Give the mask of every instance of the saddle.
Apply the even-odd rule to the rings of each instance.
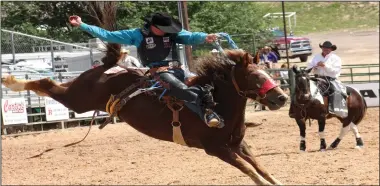
[[[344,118],[348,115],[347,104],[348,106],[349,97],[347,93],[346,87],[339,82],[335,80],[332,80],[328,82],[328,86],[333,86],[331,87],[325,87],[325,85],[321,85],[312,81],[310,85],[312,89],[314,85],[315,90],[312,90],[311,90],[313,98],[318,99],[318,97],[320,101],[325,107],[329,112],[327,113],[330,115],[336,115]],[[323,90],[323,93],[320,92],[320,90]]]
[[[176,99],[176,98],[171,96],[165,95],[167,89],[167,85],[163,82],[155,78],[154,78],[156,73],[166,71],[171,67],[166,66],[164,67],[152,68],[146,71],[144,75],[135,82],[116,95],[111,95],[106,105],[106,111],[110,116],[104,123],[99,126],[99,130],[100,129],[104,128],[107,124],[111,122],[113,117],[121,118],[118,115],[119,112],[128,101],[132,98],[141,94],[144,94],[156,97],[162,102],[171,110],[173,114],[173,118],[171,124],[173,128],[173,142],[183,145],[187,145],[183,138],[182,133],[180,128],[181,124],[179,117],[179,112],[183,109],[184,105],[184,101]],[[192,84],[191,77],[190,79],[184,83],[189,86]],[[136,70],[134,69],[127,69],[125,70]]]

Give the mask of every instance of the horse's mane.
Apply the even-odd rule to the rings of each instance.
[[[229,74],[233,65],[239,65],[244,62],[243,61],[243,57],[245,53],[246,52],[240,49],[236,49],[232,50],[225,50],[225,54],[229,57],[221,56],[209,56],[211,55],[201,57],[196,60],[196,62],[195,71],[199,78],[200,77],[217,77],[224,74]],[[252,64],[252,68],[261,69],[256,64]]]

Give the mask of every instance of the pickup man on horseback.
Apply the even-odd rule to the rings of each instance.
[[[345,88],[337,78],[340,76],[342,63],[341,58],[332,52],[338,48],[329,41],[325,41],[322,45],[320,43],[319,46],[322,50],[322,53],[316,54],[310,63],[308,63],[306,70],[312,69],[316,77],[326,80],[329,83],[328,90],[325,90],[325,95],[322,96],[328,96],[328,112],[332,114],[337,112],[343,112],[347,113],[347,111],[337,110],[333,109],[337,107],[341,109],[346,105],[346,100],[347,96]],[[289,114],[291,117],[294,116],[292,112],[293,109],[291,109]]]
[[[213,87],[209,85],[188,87],[184,82],[184,72],[179,63],[176,48],[176,43],[181,44],[190,45],[201,44],[205,42],[211,43],[217,39],[216,34],[209,34],[201,32],[190,32],[183,29],[181,23],[166,13],[155,13],[144,18],[145,23],[142,28],[138,28],[126,30],[112,31],[108,31],[96,26],[89,25],[82,22],[80,16],[70,16],[69,20],[71,24],[107,42],[130,45],[136,46],[139,57],[144,66],[149,67],[151,70],[164,68],[166,70],[157,70],[157,73],[151,74],[162,81],[169,84],[169,94],[184,101],[189,108],[199,115],[202,120],[210,127],[222,128],[224,125],[224,121],[218,114],[213,111],[215,104],[213,100],[212,93]],[[173,54],[169,57],[170,52]]]

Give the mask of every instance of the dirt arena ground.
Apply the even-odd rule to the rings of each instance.
[[[50,148],[56,148],[81,139],[87,131],[88,127],[72,128],[61,130],[53,130],[46,133],[21,136],[17,137],[2,136],[2,185],[14,184],[55,185],[74,185],[83,184],[99,185],[156,184],[167,185],[172,184],[189,185],[231,185],[254,184],[251,180],[238,170],[216,158],[208,156],[201,150],[183,147],[173,143],[163,142],[146,136],[138,132],[126,124],[122,123],[107,126],[102,131],[94,127],[90,134],[84,142],[72,147],[62,148],[49,152],[38,158],[32,159],[27,158]],[[307,153],[299,153],[299,131],[295,121],[287,117],[288,107],[274,112],[265,111],[261,112],[253,112],[253,107],[247,107],[246,121],[263,122],[260,126],[248,129],[245,138],[259,162],[263,165],[278,179],[285,184],[291,184],[356,185],[360,184],[379,185],[379,108],[370,108],[365,118],[358,127],[365,144],[365,148],[361,150],[354,149],[355,143],[354,135],[350,132],[342,141],[338,149],[324,152],[318,152],[319,146],[318,127],[316,121],[312,121],[311,126],[307,125]],[[342,57],[344,64],[379,63],[379,36],[378,29],[367,31],[348,31],[307,35],[312,39],[314,53],[319,52],[318,44],[326,40],[330,40],[338,46],[337,53]],[[341,125],[335,118],[327,121],[326,130],[326,139],[329,145],[338,136]]]
[[[48,185],[63,184],[68,185],[87,184],[115,184],[119,185],[134,184],[178,184],[182,185],[207,184],[217,185],[222,184],[254,184],[251,180],[238,170],[216,158],[208,156],[201,150],[183,147],[179,145],[150,138],[136,131],[128,125],[121,123],[108,126],[102,130],[94,128],[86,140],[76,146],[58,149],[48,152],[39,158],[26,159],[49,148],[56,148],[80,139],[84,136],[88,127],[74,128],[62,130],[57,130],[42,134],[2,138],[2,184],[39,184]],[[324,152],[318,152],[319,142],[317,121],[313,121],[311,127],[307,126],[307,153],[298,153],[299,137],[298,127],[295,122],[288,117],[286,108],[276,112],[247,112],[247,121],[258,121],[264,124],[248,129],[245,138],[259,162],[263,165],[277,178],[285,184],[337,184],[350,185],[379,183],[379,108],[371,108],[359,128],[365,144],[365,148],[361,150],[354,149],[355,139],[353,134],[349,133],[342,141],[338,149]],[[329,144],[338,136],[341,125],[335,118],[327,122],[326,131],[326,139]]]

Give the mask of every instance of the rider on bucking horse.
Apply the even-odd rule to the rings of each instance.
[[[145,23],[142,28],[137,28],[126,30],[108,31],[96,26],[86,24],[82,22],[80,16],[70,16],[69,20],[72,25],[78,27],[96,37],[108,42],[121,44],[132,45],[136,46],[139,57],[144,66],[154,69],[165,67],[170,67],[163,71],[157,71],[154,76],[165,83],[169,84],[169,93],[173,96],[184,101],[187,106],[193,111],[198,114],[203,121],[210,127],[222,128],[224,125],[224,121],[218,114],[213,111],[215,105],[212,94],[213,87],[207,84],[203,87],[196,85],[189,88],[184,82],[184,72],[180,65],[177,54],[176,43],[181,44],[190,45],[201,44],[205,42],[211,43],[217,39],[217,35],[200,32],[190,32],[182,29],[182,24],[171,16],[165,13],[154,13],[144,18]],[[172,57],[168,56],[172,51]]]
[[[308,63],[306,70],[308,70],[312,68],[314,73],[316,77],[324,79],[330,84],[326,93],[328,97],[328,113],[334,113],[334,101],[345,101],[347,95],[342,84],[338,79],[341,72],[342,62],[340,57],[332,52],[338,48],[329,41],[325,41],[322,45],[320,43],[319,46],[322,50],[322,53],[316,54],[310,63]],[[293,109],[290,109],[290,114],[289,112],[290,117],[294,117]],[[343,100],[334,100],[340,98]]]

